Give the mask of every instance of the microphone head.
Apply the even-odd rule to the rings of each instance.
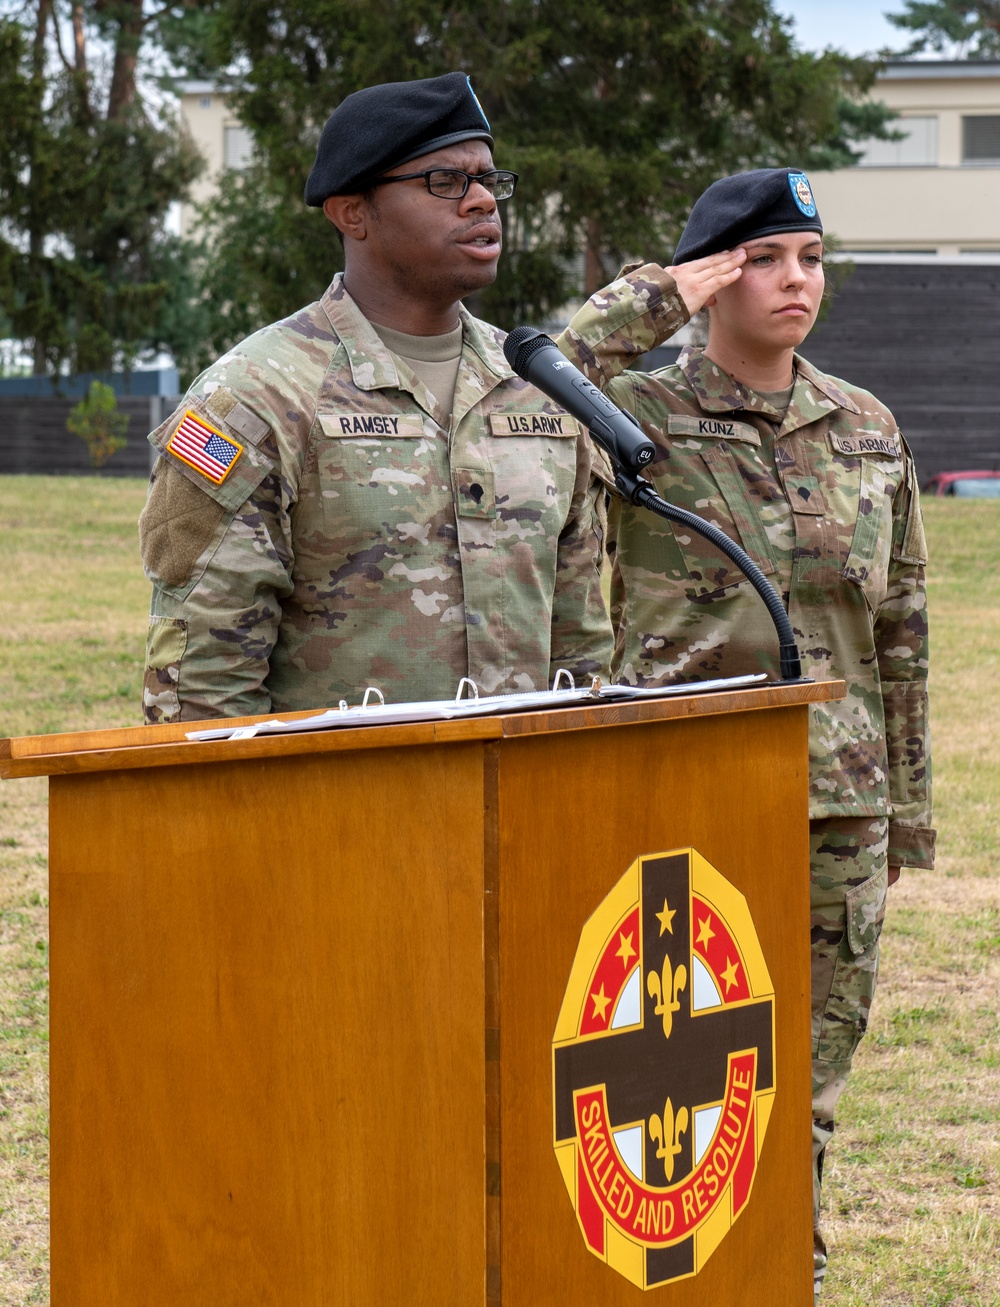
[[[519,376],[524,377],[528,361],[537,350],[546,346],[556,348],[553,341],[545,334],[529,326],[521,326],[512,330],[507,336],[503,345],[503,351],[509,364]]]

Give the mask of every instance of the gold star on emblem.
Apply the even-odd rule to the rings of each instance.
[[[715,937],[715,933],[710,926],[711,917],[709,913],[707,917],[699,922],[700,929],[697,938],[697,943],[707,950],[710,940]]]
[[[619,932],[620,946],[616,953],[622,960],[624,968],[627,970],[630,959],[636,955],[636,951],[632,945],[633,934],[631,932],[626,936],[623,932]]]
[[[676,914],[676,910],[670,910],[666,899],[665,898],[662,911],[655,914],[660,923],[660,937],[667,931],[673,934],[672,925],[673,918]]]
[[[590,996],[594,1006],[593,1019],[599,1019],[602,1021],[606,1020],[606,1010],[611,1000],[605,995],[603,982],[598,993],[592,993]]]
[[[726,984],[726,992],[736,984],[736,974],[738,970],[738,962],[732,960],[727,957],[727,964],[726,968],[722,973],[722,978]]]

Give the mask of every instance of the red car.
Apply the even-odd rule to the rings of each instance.
[[[930,477],[924,488],[925,492],[937,495],[983,498],[1000,498],[1000,471],[977,470],[945,472]]]

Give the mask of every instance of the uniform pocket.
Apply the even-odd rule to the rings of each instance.
[[[816,1053],[817,1060],[825,1063],[848,1064],[867,1028],[877,983],[879,951],[878,946],[884,917],[887,887],[887,868],[883,868],[861,884],[847,890],[845,896],[846,931],[839,951],[830,993],[822,1021]]]
[[[873,613],[878,611],[886,597],[892,537],[891,528],[891,502],[887,492],[887,478],[885,470],[871,457],[862,458],[857,516],[849,554],[842,571],[842,576],[860,586]]]
[[[675,446],[671,453],[671,483],[663,489],[664,498],[699,515],[717,527],[744,550],[766,575],[775,573],[776,567],[767,537],[736,460],[727,443],[719,442],[699,450],[700,469],[692,458],[691,476],[687,476],[680,465],[680,458],[689,459],[690,455]],[[672,523],[673,533],[689,574],[688,598],[703,600],[714,598],[746,579],[744,573],[719,549],[690,527]],[[678,479],[683,482],[683,493],[677,494]]]
[[[227,514],[225,508],[199,486],[193,483],[172,464],[161,458],[157,463],[146,504],[139,518],[140,553],[147,576],[172,590],[190,589],[198,563]]]
[[[180,720],[180,709],[178,689],[181,664],[187,647],[188,623],[183,619],[154,616],[150,620],[147,638],[142,700],[144,720],[149,724]]]
[[[524,543],[536,549],[541,541],[551,542],[541,547],[546,551],[555,544],[569,519],[577,476],[578,444],[576,440],[537,435],[492,437],[487,444],[488,458],[493,474],[497,538],[506,547],[519,547]]]
[[[887,869],[882,869],[860,885],[847,890],[845,897],[847,932],[849,945],[854,955],[858,956],[876,947],[879,939],[884,918],[887,889]]]
[[[296,517],[299,534],[320,530],[338,545],[338,553],[349,554],[387,542],[398,544],[399,525],[433,519],[437,530],[439,515],[452,513],[452,496],[445,438],[425,435],[421,420],[410,415],[365,415],[367,423],[396,424],[400,429],[388,436],[355,434],[354,425],[361,427],[360,415],[319,415],[320,432],[315,439],[316,476],[304,482]],[[307,484],[320,508],[322,522],[314,521],[315,507],[305,502]]]
[[[275,460],[260,446],[260,438],[254,443],[243,443],[221,428],[226,424],[197,397],[191,397],[164,423],[147,437],[167,462],[228,512],[238,509],[274,468]],[[245,409],[249,420],[257,417]]]

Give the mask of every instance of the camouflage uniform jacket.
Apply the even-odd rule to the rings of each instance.
[[[616,404],[634,414],[658,449],[648,475],[663,499],[707,518],[744,547],[785,600],[807,677],[845,679],[846,700],[812,707],[810,739],[811,817],[890,817],[889,863],[932,867],[935,832],[930,829],[930,776],[927,692],[928,643],[924,575],[926,551],[913,461],[890,412],[868,393],[827,376],[797,356],[795,389],[784,417],[763,399],[735,382],[697,349],[686,349],[676,365],[648,375],[630,372],[612,379],[628,356],[592,358],[585,369]],[[615,675],[628,683],[678,682],[762,671],[778,676],[776,635],[761,598],[722,553],[700,536],[614,498],[609,513],[609,554],[613,555],[612,622],[616,628]],[[589,331],[585,306],[569,325],[582,337]]]
[[[376,685],[389,701],[452,697],[461,676],[468,675],[488,694],[545,688],[560,665],[583,677],[606,670],[613,640],[599,585],[604,541],[603,492],[592,474],[591,444],[581,425],[511,371],[501,351],[502,333],[462,311],[463,347],[451,419],[405,364],[393,358],[337,277],[321,300],[246,339],[199,377],[176,413],[149,437],[160,453],[140,527],[144,566],[154,584],[144,689],[145,720],[160,721],[326,707]],[[599,350],[602,336],[639,317],[673,331],[686,315],[672,285],[648,287],[640,277],[610,319],[597,314],[588,342]],[[185,430],[202,443],[209,428],[218,433],[208,452],[232,466],[224,470],[184,441]]]

